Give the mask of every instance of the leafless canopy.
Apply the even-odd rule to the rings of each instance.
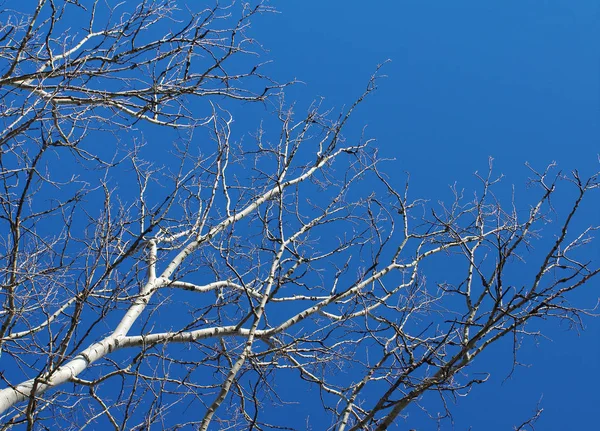
[[[29,10],[12,10],[5,4],[0,15],[0,225],[1,287],[0,334],[1,362],[0,419],[4,429],[22,425],[29,429],[218,429],[304,429],[306,424],[285,423],[285,411],[310,393],[318,397],[327,428],[339,430],[387,429],[411,405],[430,395],[448,401],[486,380],[475,360],[489,346],[506,335],[516,343],[536,331],[536,319],[558,317],[578,325],[582,311],[568,303],[569,293],[590,281],[600,270],[587,253],[595,228],[571,229],[583,205],[599,185],[598,176],[563,175],[552,167],[540,172],[531,169],[531,184],[537,192],[529,206],[517,205],[490,167],[473,193],[456,189],[448,204],[433,205],[409,195],[408,184],[393,184],[369,138],[345,139],[342,133],[355,107],[376,87],[376,74],[355,103],[338,117],[314,104],[305,115],[295,115],[282,99],[282,86],[264,76],[256,54],[261,48],[247,35],[250,19],[270,7],[226,4],[197,12],[197,3],[155,2],[81,2],[74,0],[40,0]],[[259,101],[266,119],[255,133],[235,130],[232,113],[249,107]]]

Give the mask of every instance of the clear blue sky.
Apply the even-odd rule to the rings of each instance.
[[[456,182],[469,191],[474,185],[473,172],[487,170],[489,156],[494,157],[496,172],[504,174],[507,191],[514,183],[520,209],[527,210],[526,161],[540,170],[554,160],[565,172],[577,168],[584,176],[600,170],[600,3],[596,0],[547,0],[461,1],[394,0],[378,1],[335,0],[288,0],[271,2],[282,13],[265,15],[254,21],[251,33],[267,50],[260,59],[274,62],[263,71],[281,82],[297,79],[303,82],[288,89],[287,101],[297,100],[299,111],[315,98],[324,97],[324,107],[341,109],[361,94],[378,63],[391,60],[381,71],[388,77],[379,81],[379,90],[360,107],[348,131],[349,138],[356,137],[366,124],[369,137],[375,137],[382,157],[396,159],[383,166],[397,184],[404,182],[404,172],[410,172],[413,197],[430,198],[433,202],[453,199],[448,186]],[[600,402],[600,318],[584,320],[588,329],[578,334],[559,322],[541,322],[539,326],[549,338],[531,339],[520,348],[517,359],[530,367],[518,367],[510,379],[512,344],[507,339],[476,360],[469,371],[491,372],[489,383],[475,387],[469,396],[450,406],[454,420],[442,422],[442,430],[506,431],[529,417],[539,400],[544,412],[536,427],[538,431],[590,430],[599,429],[597,413]],[[316,390],[305,395],[295,417],[282,417],[280,422],[309,419],[315,431],[330,425],[310,406],[321,404]],[[414,406],[405,419],[399,419],[395,430],[435,431],[436,423]],[[256,118],[267,111],[254,104],[245,115],[236,116],[236,133],[253,132],[257,126]],[[597,282],[576,293],[572,300],[581,306],[594,307],[600,292]],[[600,205],[588,207],[582,222],[600,223]],[[433,280],[446,278],[447,267],[436,267],[428,276]],[[441,411],[433,396],[422,400],[433,415]],[[589,259],[600,260],[600,240]],[[182,0],[198,11],[204,2]],[[161,138],[150,127],[149,140]],[[294,391],[298,388],[281,386],[281,391]],[[289,424],[303,430],[303,422]]]
[[[466,188],[473,185],[472,172],[486,169],[489,155],[495,158],[495,170],[506,175],[506,185],[515,184],[517,192],[525,193],[526,161],[538,169],[555,160],[565,172],[576,168],[587,175],[599,170],[600,132],[600,2],[588,0],[430,1],[391,1],[296,0],[273,3],[283,13],[256,21],[252,33],[269,50],[268,57],[275,61],[270,70],[281,81],[296,78],[306,83],[290,90],[288,98],[308,104],[313,96],[323,96],[328,107],[348,105],[362,90],[376,65],[387,59],[393,60],[382,71],[388,76],[354,119],[355,131],[367,123],[369,136],[376,137],[383,156],[397,159],[388,165],[388,172],[410,171],[414,193],[435,200],[450,197],[447,186],[457,181]],[[490,383],[475,388],[471,395],[453,407],[455,430],[508,430],[527,418],[540,399],[545,412],[537,424],[537,430],[598,429],[600,346],[600,320],[587,319],[587,330],[579,335],[556,322],[542,324],[550,338],[524,344],[517,358],[531,367],[518,369],[509,380],[511,346],[505,342],[474,365],[473,371],[491,371]],[[434,430],[436,425],[414,409],[406,422],[400,422],[398,429]],[[577,294],[575,300],[592,307],[598,297],[598,283]],[[599,209],[590,209],[589,218],[600,224]],[[599,246],[591,258],[600,259]],[[451,422],[445,422],[443,429],[452,429]]]

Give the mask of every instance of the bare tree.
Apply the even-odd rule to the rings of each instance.
[[[487,347],[506,336],[516,343],[536,334],[536,319],[559,318],[578,325],[583,312],[568,302],[569,293],[590,281],[600,270],[586,255],[595,226],[576,232],[571,227],[588,195],[599,187],[598,176],[563,175],[552,166],[540,172],[530,169],[538,198],[524,211],[495,195],[500,179],[489,169],[473,194],[456,189],[449,205],[433,205],[409,195],[408,184],[394,185],[369,138],[345,139],[342,133],[353,111],[376,86],[376,73],[358,100],[338,117],[314,104],[305,115],[296,116],[283,100],[281,86],[262,74],[254,51],[260,48],[247,34],[250,19],[270,7],[231,4],[197,12],[179,9],[171,2],[114,3],[42,0],[28,13],[4,8],[0,16],[0,185],[0,229],[2,274],[0,418],[4,428],[121,429],[288,429],[305,427],[282,422],[271,407],[285,408],[295,400],[281,394],[281,386],[316,389],[331,430],[387,429],[411,403],[437,394],[445,402],[487,380],[474,361]],[[271,116],[245,143],[235,138],[232,113],[235,102],[262,102]],[[563,190],[573,196],[569,208],[553,209],[553,198]],[[145,142],[144,134],[163,133],[173,128],[170,143]],[[427,273],[440,259],[456,267],[450,274]]]

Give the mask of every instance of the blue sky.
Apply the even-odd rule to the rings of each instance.
[[[304,82],[288,91],[287,97],[307,106],[314,96],[324,96],[326,106],[340,108],[351,103],[362,90],[378,63],[391,59],[382,71],[388,78],[379,82],[379,90],[363,105],[352,123],[356,134],[366,124],[369,136],[375,137],[382,156],[396,159],[388,164],[387,173],[410,171],[413,194],[433,200],[452,198],[447,187],[456,181],[467,190],[474,185],[472,172],[486,170],[488,157],[494,157],[495,172],[505,174],[505,186],[516,185],[517,201],[527,208],[526,161],[539,170],[554,160],[563,171],[577,170],[588,175],[599,169],[600,138],[600,5],[597,1],[571,0],[481,2],[471,1],[378,1],[374,2],[305,0],[274,3],[282,14],[266,16],[254,24],[253,35],[262,42],[274,64],[269,69],[280,82],[296,78]],[[530,366],[518,368],[509,380],[505,380],[510,370],[510,342],[494,348],[474,367],[492,373],[489,383],[478,387],[453,407],[456,430],[506,430],[526,419],[540,400],[544,412],[536,427],[541,430],[596,429],[600,357],[600,321],[587,318],[585,331],[579,334],[556,322],[545,322],[540,326],[550,339],[529,340],[519,351],[518,360]],[[414,409],[398,429],[434,430],[436,425]],[[596,305],[598,287],[596,282],[572,299],[590,307]],[[600,223],[599,209],[588,206],[587,221]],[[600,259],[598,245],[592,258]],[[446,421],[442,429],[451,429],[452,424]]]
[[[600,170],[600,2],[587,0],[425,1],[288,0],[271,2],[281,12],[255,18],[250,34],[265,47],[259,61],[273,61],[263,71],[282,83],[295,79],[303,82],[286,89],[286,102],[296,101],[299,114],[316,99],[324,98],[323,107],[337,111],[349,106],[364,90],[377,65],[389,59],[380,72],[388,77],[378,80],[379,89],[360,106],[345,133],[350,141],[359,137],[365,125],[368,137],[376,138],[381,157],[391,159],[381,165],[400,188],[410,172],[412,198],[421,197],[433,202],[453,200],[449,186],[455,183],[469,195],[476,186],[474,171],[486,172],[490,156],[494,158],[494,171],[506,175],[501,188],[503,198],[509,197],[514,184],[518,209],[526,213],[534,193],[525,186],[529,173],[525,162],[540,170],[553,160],[566,172],[578,168],[584,177]],[[527,340],[519,350],[517,360],[526,365],[511,372],[513,344],[507,338],[474,361],[471,372],[491,372],[489,383],[475,387],[470,395],[451,405],[452,419],[441,423],[442,429],[505,431],[527,419],[539,402],[544,411],[536,430],[597,429],[600,379],[600,319],[585,319],[586,330],[579,334],[558,321],[538,322],[532,329],[540,329],[547,337]],[[288,384],[284,376],[277,381],[284,397],[301,398],[294,414],[281,408],[280,421],[302,429],[307,416],[314,430],[327,429],[329,417],[321,414],[318,390],[302,393],[302,383]],[[261,118],[268,124],[273,105],[239,104],[232,109],[235,115],[234,134],[249,144]],[[436,430],[436,423],[415,405],[398,421],[395,430]],[[140,125],[158,164],[168,164],[164,141],[171,131]],[[446,259],[422,265],[432,282],[453,278],[453,264]],[[592,308],[599,298],[597,282],[577,292],[570,300],[582,307]],[[600,223],[600,206],[589,203],[574,227]],[[171,308],[160,309],[173,318],[158,321],[168,326],[188,318],[180,310],[181,304],[174,301]],[[418,401],[434,415],[442,411],[434,393]],[[560,217],[563,203],[571,203],[573,195],[565,194],[553,201]],[[204,98],[189,107],[206,116],[208,106]],[[112,314],[97,331],[108,330],[112,322],[122,316]],[[118,193],[127,200],[134,191],[124,183]],[[588,258],[600,261],[600,240]],[[515,265],[509,276],[518,279],[520,267]],[[180,1],[192,7],[210,2]],[[530,259],[535,264],[535,250]]]

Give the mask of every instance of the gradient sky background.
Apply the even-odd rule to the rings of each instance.
[[[263,44],[273,62],[269,72],[281,82],[295,78],[305,83],[288,90],[288,100],[296,99],[304,107],[316,96],[324,96],[326,106],[340,108],[351,103],[361,93],[378,63],[391,59],[382,72],[389,77],[379,82],[379,90],[364,104],[353,121],[356,132],[366,123],[369,135],[377,138],[382,157],[394,157],[396,161],[388,163],[387,173],[410,171],[413,194],[433,200],[452,198],[447,187],[456,181],[467,190],[474,185],[472,172],[486,170],[489,156],[494,157],[495,172],[505,174],[505,185],[515,185],[517,193],[526,194],[527,162],[540,170],[554,160],[565,172],[576,168],[588,175],[599,170],[600,134],[600,2],[588,0],[430,1],[390,1],[297,0],[273,3],[282,14],[255,20],[252,34]],[[549,338],[526,343],[518,353],[519,361],[531,366],[518,368],[509,380],[511,343],[498,346],[473,365],[473,371],[491,371],[490,380],[452,407],[455,430],[509,430],[528,418],[539,401],[544,413],[536,425],[537,430],[598,429],[600,346],[600,319],[586,319],[586,331],[579,334],[556,322],[542,324]],[[414,408],[405,421],[399,421],[397,429],[435,430],[436,424]],[[597,282],[572,299],[589,307],[596,305],[599,287]],[[588,220],[600,225],[600,209],[588,203]],[[593,260],[600,259],[600,247],[595,245]],[[446,420],[441,429],[452,429],[452,423]]]

